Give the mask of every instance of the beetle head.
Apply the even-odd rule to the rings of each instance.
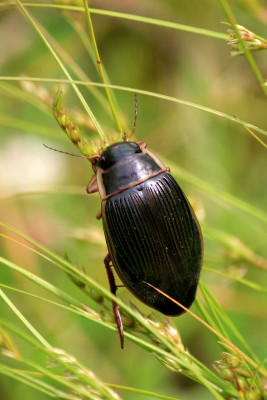
[[[109,146],[104,150],[97,163],[97,164],[101,169],[105,170],[107,169],[116,163],[123,160],[127,158],[131,158],[134,154],[138,153],[142,153],[142,151],[138,143],[134,142],[119,142],[113,144]]]

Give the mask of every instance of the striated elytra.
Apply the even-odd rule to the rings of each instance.
[[[101,213],[106,241],[109,253],[105,261],[112,293],[116,294],[117,289],[111,267],[113,265],[123,284],[138,298],[144,303],[166,315],[176,316],[182,314],[184,310],[151,287],[147,283],[159,289],[186,307],[190,307],[194,300],[198,283],[201,268],[203,251],[201,231],[194,212],[181,189],[169,171],[155,155],[146,149],[146,142],[135,142],[126,141],[113,144],[104,149],[96,162],[96,175],[89,184],[87,189],[88,193],[99,191],[102,202]],[[121,339],[121,346],[123,349],[123,330],[118,307],[113,301],[114,312]]]

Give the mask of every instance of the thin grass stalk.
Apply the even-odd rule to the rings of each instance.
[[[264,287],[256,283],[243,278],[240,278],[235,276],[230,273],[225,272],[218,269],[212,268],[205,265],[201,268],[203,268],[203,270],[215,273],[220,275],[237,282],[252,289],[262,293],[267,293],[267,289]]]
[[[163,159],[164,164],[167,164],[170,168],[174,177],[178,177],[182,180],[197,188],[202,191],[210,197],[214,197],[252,216],[265,223],[267,223],[267,215],[264,211],[257,208],[243,200],[236,197],[229,193],[219,189],[191,174],[175,164],[167,162]]]
[[[92,8],[90,8],[90,13],[94,14],[99,15],[107,16],[115,18],[122,19],[154,25],[172,29],[184,31],[190,33],[192,33],[223,40],[228,40],[228,35],[224,33],[196,27],[191,26],[168,21],[135,15],[127,13],[123,13],[114,11]],[[84,12],[84,8],[78,6],[55,4],[31,3],[26,2],[22,2],[23,5],[29,7],[52,8],[71,11]],[[1,2],[0,6],[15,6],[15,3],[7,2]]]
[[[211,326],[199,317],[189,309],[184,306],[180,303],[163,292],[159,289],[148,283],[146,283],[150,286],[173,302],[178,305],[191,315],[203,325],[207,328],[212,332],[235,352],[237,353],[245,360],[254,368],[258,368],[261,373],[266,377],[267,377],[267,371],[259,366],[259,365],[242,351],[235,345],[232,343],[218,331]]]
[[[153,392],[147,390],[139,389],[131,387],[124,386],[116,384],[106,383],[106,385],[117,390],[123,390],[121,391],[131,392],[145,396],[149,396],[157,399],[168,400],[181,400],[180,398],[169,396],[163,395]]]
[[[5,294],[2,290],[1,288],[0,290],[0,295],[5,302],[21,321],[30,331],[35,338],[41,342],[44,347],[51,348],[51,347],[49,344],[39,333],[27,320],[23,315],[14,305]]]
[[[71,357],[70,357],[59,349],[56,349],[51,346],[33,326],[22,314],[14,304],[10,300],[0,288],[0,295],[2,298],[11,309],[18,318],[27,328],[31,333],[38,341],[39,345],[38,346],[39,349],[44,349],[44,351],[54,358],[59,364],[66,368],[72,373],[78,377],[83,383],[89,385],[100,392],[106,399],[114,400],[114,396],[109,393],[101,382],[96,380],[96,377],[84,373],[86,370],[81,364]],[[74,387],[77,392],[89,398],[93,398],[88,394],[88,392],[81,389],[77,386],[65,381],[66,386]],[[43,372],[45,371],[41,367],[37,367]]]
[[[76,76],[79,79],[83,81],[91,81],[90,76],[83,71],[79,65],[75,62],[74,58],[69,55],[64,49],[46,29],[42,25],[42,30],[48,40],[60,57],[61,59]],[[110,112],[109,105],[106,98],[102,92],[97,87],[89,86],[86,88],[90,94],[94,96],[94,97],[103,108],[108,112]],[[50,112],[51,115],[51,109]]]
[[[157,338],[172,352],[179,358],[180,354],[172,343],[171,343],[160,335],[157,330],[156,330],[146,323],[143,318],[141,318],[130,308],[123,303],[120,298],[113,295],[92,279],[85,275],[83,272],[76,269],[67,261],[55,254],[50,250],[48,250],[37,242],[26,235],[20,233],[20,232],[4,223],[0,222],[0,225],[8,229],[17,234],[24,239],[38,247],[43,251],[60,263],[60,264],[65,271],[72,274],[77,274],[80,279],[91,285],[105,297],[109,298],[116,301],[119,306],[126,311],[129,315],[135,319],[143,326],[153,335]],[[248,357],[244,354],[218,332],[217,331],[217,335],[229,345],[236,349],[240,351],[240,353],[244,358],[247,357],[247,361],[252,363],[255,368],[255,362]],[[214,329],[207,324],[198,317],[190,310],[186,309],[184,306],[180,306],[187,311],[192,315],[200,322],[211,330],[216,334]],[[155,288],[158,292],[160,290]],[[164,294],[166,297],[168,295]]]
[[[214,394],[216,398],[220,398],[220,395],[216,392],[214,392],[213,387],[210,387],[210,383],[208,382],[214,382],[216,388],[220,387],[225,389],[223,389],[227,394],[227,391],[229,395],[229,388],[225,387],[226,386],[222,383],[218,384],[218,378],[209,370],[201,363],[196,359],[189,354],[191,353],[186,353],[187,357],[193,361],[196,365],[197,366],[201,368],[202,372],[201,374],[191,363],[187,366],[186,367],[187,363],[184,363],[183,359],[181,359],[180,354],[175,353],[176,357],[178,356],[178,359],[174,357],[174,360],[178,361],[182,368],[189,368],[189,370],[192,370],[193,374],[194,375],[190,374],[190,378],[205,386]],[[205,376],[207,372],[208,374],[209,380],[206,380],[202,375],[204,371],[206,371]],[[136,342],[137,337],[131,337],[131,336],[127,334],[131,340],[132,339]],[[144,342],[140,341],[139,341],[143,348],[143,346]],[[167,359],[169,359],[171,355],[167,355]],[[122,304],[120,303],[117,298],[117,303]],[[81,315],[84,316],[84,312],[82,312]],[[164,342],[161,336],[161,342]],[[125,306],[121,308],[127,309]],[[156,354],[158,354],[158,350],[157,349]],[[89,314],[89,319],[91,319],[90,316]],[[146,324],[144,326],[147,328]],[[95,320],[95,318],[92,319]],[[95,321],[98,322],[100,321]]]
[[[65,306],[63,305],[47,299],[30,293],[1,284],[0,286],[13,291],[44,301],[52,304],[56,306],[74,313],[94,322],[100,323],[102,325],[110,329],[111,327],[109,324],[100,322],[100,319],[94,316],[95,311],[93,315],[89,314],[83,310]],[[155,349],[151,351],[155,354],[161,354],[169,359],[173,357],[164,351],[154,346],[151,346]],[[208,315],[196,298],[197,307],[199,304],[205,312],[202,317],[207,320],[206,316]],[[197,359],[193,358],[191,359],[203,369],[204,365],[200,363]],[[148,351],[150,344],[148,344],[148,347],[142,346]],[[210,369],[209,371],[205,366],[205,370],[210,374]],[[127,332],[125,332],[126,337],[130,338]],[[215,379],[214,383],[220,386]],[[201,383],[201,380],[195,380],[199,383]],[[116,328],[112,329],[116,331]],[[191,379],[193,379],[192,377],[191,375]],[[30,273],[27,274],[31,275]]]
[[[62,385],[76,392],[81,395],[89,398],[93,400],[95,399],[99,399],[99,397],[89,392],[85,389],[82,388],[81,385],[77,385],[73,384],[69,381],[67,379],[63,379],[59,376],[56,374],[52,372],[47,368],[42,367],[38,364],[29,360],[24,360],[24,363],[29,366],[33,368],[41,373],[45,376]],[[99,386],[95,384],[95,389],[100,392],[101,398],[107,399],[114,400],[114,396],[107,396],[106,394],[106,390],[99,390]],[[119,400],[119,395],[115,397]]]
[[[57,130],[49,127],[40,126],[40,125],[35,123],[29,122],[26,121],[18,118],[13,117],[10,117],[6,115],[1,115],[0,113],[0,126],[5,127],[27,132],[34,132],[37,134],[48,137],[53,138],[57,137],[56,136]]]
[[[107,83],[99,52],[95,36],[94,30],[90,13],[88,4],[88,0],[83,0],[84,7],[89,31],[89,35],[92,43],[95,55],[96,62],[100,78],[101,78],[103,84]],[[108,87],[105,87],[105,91],[110,107],[113,118],[118,130],[121,135],[122,132],[122,127],[120,123],[116,109],[112,99],[110,91]]]
[[[151,349],[155,354],[161,354],[168,359],[172,359],[171,354],[167,353],[156,347],[132,335],[125,331],[125,336],[129,338],[129,339],[147,349]],[[207,374],[209,381],[214,383],[216,387],[222,387],[227,393],[227,389],[223,382],[218,383],[218,377],[215,375],[201,363],[191,355],[187,352],[187,356],[202,369]],[[102,321],[96,320],[94,316],[93,317],[85,312],[79,308],[74,307],[77,312],[82,316],[86,318],[106,326]],[[203,383],[203,378],[199,377],[198,371],[193,371],[197,376],[189,376],[194,380],[207,386],[209,382],[205,379]],[[179,353],[171,351],[173,352],[175,357],[173,359],[174,361],[179,363],[182,367],[186,367]],[[128,312],[128,308],[117,298],[116,299],[117,303]],[[14,267],[14,264],[4,260],[0,260],[9,266]],[[29,275],[31,280],[34,280],[34,276],[26,271],[25,270],[24,275]],[[162,336],[158,336],[160,342],[166,343]],[[110,326],[110,324],[108,327],[116,332],[116,328],[114,325]],[[147,324],[143,325],[144,320],[141,320],[141,326],[142,324],[147,330],[148,328]],[[133,318],[138,320],[137,316],[133,313]],[[18,272],[20,267],[15,266],[15,268]],[[157,331],[155,331],[154,336],[157,336]],[[110,292],[108,297],[111,296]],[[47,285],[43,286],[46,288]]]
[[[252,216],[262,222],[267,223],[267,216],[265,212],[255,207],[243,200],[241,200],[227,192],[221,190],[202,180],[167,160],[164,160],[166,165],[170,167],[175,178],[192,186],[204,193],[214,201],[222,200],[223,202],[240,211]],[[48,187],[47,193],[61,193],[75,195],[82,195],[87,196],[83,188],[78,186],[57,186],[55,187]],[[24,192],[14,193],[3,193],[0,200],[6,200],[6,199],[19,197],[25,195],[44,194],[45,188],[36,188],[38,189]],[[260,257],[258,262],[261,263]],[[264,261],[264,267],[265,265],[265,259]]]
[[[266,136],[267,136],[267,131],[252,124],[242,120],[235,116],[224,113],[196,103],[191,102],[170,96],[161,94],[154,92],[133,88],[116,85],[108,84],[103,84],[95,82],[88,81],[86,82],[77,80],[65,79],[57,79],[43,78],[29,77],[25,78],[6,76],[0,76],[0,81],[17,81],[21,80],[26,81],[40,82],[61,83],[80,85],[84,86],[89,85],[101,87],[106,87],[117,90],[140,94],[176,103],[181,104],[207,112],[224,118],[231,121],[248,127]]]
[[[249,132],[251,136],[255,139],[265,148],[267,148],[267,143],[263,142],[249,127],[245,126],[243,127]]]
[[[79,37],[84,47],[88,53],[92,61],[94,62],[95,60],[94,50],[92,48],[90,40],[84,29],[81,29],[81,27],[79,23],[72,18],[66,13],[64,13],[63,16],[65,19],[71,26]],[[123,125],[127,125],[127,121],[124,120],[125,118],[118,105],[117,100],[113,92],[111,94],[113,103],[116,110],[118,111],[120,119],[121,120],[123,121]],[[109,84],[111,83],[109,77],[107,70],[106,70],[104,65],[102,64],[103,71],[106,79],[106,83]],[[110,108],[107,99],[106,99],[103,94],[103,98],[105,99],[105,108],[110,115],[112,116]],[[83,78],[82,80],[86,81],[90,79]]]
[[[263,86],[264,82],[264,79],[259,68],[255,61],[253,56],[250,51],[247,47],[245,41],[243,40],[237,27],[237,22],[235,17],[227,0],[218,0],[224,12],[224,13],[228,19],[230,24],[236,35],[241,45],[247,60],[251,68],[259,82],[261,87],[266,95],[267,95],[267,88]]]
[[[266,270],[267,268],[267,260],[254,253],[252,249],[240,242],[240,246],[235,241],[239,239],[219,230],[216,230],[210,226],[202,223],[203,236],[212,240],[215,240],[224,245],[225,245],[239,254],[241,258],[252,264],[256,267]],[[0,198],[0,200],[6,200],[19,198],[20,196],[24,196],[44,194],[64,194],[86,196],[83,187],[75,186],[56,186],[54,187],[47,187],[41,188],[31,191],[8,194],[3,194]],[[219,274],[249,287],[254,290],[264,293],[267,293],[267,289],[259,284],[243,278],[240,278],[228,272],[203,265],[204,270]],[[1,236],[9,240],[13,240],[17,243],[14,239],[0,233]],[[30,248],[31,252],[36,250]],[[105,247],[105,243],[103,239],[103,244]],[[232,243],[229,243],[230,239]]]
[[[51,118],[51,107],[48,107],[50,106],[44,104],[41,100],[26,92],[20,88],[6,82],[1,82],[0,85],[0,92],[6,94],[11,97],[19,100],[23,102],[27,101],[30,104]]]
[[[212,322],[212,323],[209,322],[210,325],[215,327],[216,330],[222,333],[223,336],[229,340],[230,340],[230,338],[222,322],[222,320],[218,315],[214,308],[213,303],[211,302],[209,297],[206,291],[205,292],[204,284],[203,286],[201,281],[200,284],[200,289],[204,299],[208,305],[210,310],[210,318]],[[212,317],[213,315],[214,319]]]
[[[83,317],[88,320],[95,322],[103,326],[116,331],[114,324],[112,326],[104,321],[101,320],[100,315],[95,312],[91,313],[87,312],[87,310],[81,309],[82,305],[80,303],[79,307],[69,307],[56,302],[31,293],[8,286],[9,285],[0,284],[0,287],[2,287],[15,292],[35,298],[54,305],[58,307]],[[151,351],[155,354],[161,355],[162,357],[166,357],[175,361],[176,359],[175,357],[165,351],[146,342],[133,340],[133,336],[128,334],[127,330],[124,335],[137,344],[141,345],[143,347],[147,350]],[[21,268],[15,265],[15,270],[31,280],[36,283],[41,282],[45,284],[40,286],[47,290],[47,288],[52,285],[38,277],[37,281],[35,280],[36,276],[31,276],[32,274],[26,271],[23,273]],[[207,372],[209,377],[214,384],[220,387],[220,383],[211,378],[217,378],[210,370],[197,359],[191,356],[192,361],[196,363],[199,367]],[[60,298],[61,298],[60,294],[55,289],[54,294]],[[7,266],[12,267],[12,265],[8,261]],[[66,302],[66,294],[62,299]],[[205,311],[204,318],[208,315]],[[198,384],[202,381],[197,380]]]
[[[260,365],[260,361],[250,347],[247,342],[244,338],[240,333],[226,313],[209,291],[202,281],[201,280],[200,285],[200,287],[203,294],[204,292],[207,299],[208,297],[212,301],[216,308],[217,314],[219,314],[220,319],[224,322],[224,323],[226,327],[227,325],[231,332],[236,338],[239,342],[246,350],[258,365]]]
[[[59,65],[64,73],[68,79],[68,81],[72,81],[71,76],[66,68],[54,50],[41,31],[38,25],[19,0],[16,0],[17,3],[22,12],[31,24],[42,40]],[[70,83],[77,95],[84,107],[93,123],[101,139],[104,141],[107,139],[101,127],[93,113],[75,83]]]
[[[61,391],[58,390],[50,385],[46,384],[40,380],[36,378],[34,378],[22,372],[13,369],[3,364],[0,364],[0,373],[5,375],[20,382],[45,394],[48,396],[61,398],[60,397],[68,399],[67,394],[65,394]],[[71,399],[71,397],[68,398]]]
[[[227,386],[224,381],[223,381],[206,367],[199,362],[199,360],[196,360],[197,365],[204,368],[204,371],[208,371],[209,380],[205,380],[201,377],[199,379],[191,373],[190,378],[201,384],[205,386],[209,385],[213,385],[217,388],[222,388],[222,390],[230,395],[235,395]],[[150,350],[153,354],[157,354],[169,360],[174,360],[172,361],[177,362],[177,358],[169,353],[149,343],[145,342],[141,339],[126,332],[125,333],[129,339],[145,348],[146,350]],[[11,324],[6,322],[5,320],[0,319],[1,324],[21,337],[31,343],[40,348],[40,345],[33,341],[33,339],[30,339],[28,335],[23,332],[23,333]],[[80,312],[80,315],[90,320],[100,323],[100,322],[91,318],[83,312]],[[115,331],[117,331],[116,327],[113,329],[110,325],[106,324],[107,327]],[[216,392],[215,398],[222,399],[222,397]],[[54,304],[64,308],[67,308],[59,304],[56,303]],[[47,301],[46,298],[42,300]],[[43,347],[43,351],[46,351]],[[186,354],[189,356],[189,353]],[[212,390],[213,393],[213,387]]]
[[[31,375],[37,375],[42,377],[47,376],[53,379],[55,375],[55,379],[63,386],[67,386],[71,391],[76,392],[76,385],[66,385],[65,381],[66,381],[65,377],[59,377],[59,375],[52,374],[51,372],[46,369],[42,369],[41,373],[27,370],[25,371],[15,368],[11,368],[4,365],[0,364],[0,371],[5,374],[5,370],[9,372],[8,376],[18,380],[50,396],[58,398],[73,400],[80,400],[80,397],[65,392]],[[33,368],[37,365],[38,368],[40,366],[25,359],[22,362],[28,366],[30,366]],[[98,400],[100,398],[92,395],[91,400]]]
[[[81,29],[81,25],[79,23],[66,13],[63,13],[63,17],[65,20],[72,28],[80,39],[85,49],[88,53],[92,61],[95,61],[93,49],[91,48],[91,44],[87,34],[84,30],[85,29]],[[99,103],[108,114],[111,118],[112,117],[111,110],[108,101],[106,97],[98,88],[98,90],[97,94]],[[77,77],[82,81],[86,81],[90,80],[86,74],[81,68],[77,66],[79,70],[79,76],[76,72]],[[111,83],[110,82],[106,71],[104,67],[104,71],[107,81],[107,83]],[[114,101],[115,105],[117,106],[116,102]]]
[[[202,227],[204,236],[214,241],[216,241],[222,244],[236,255],[239,259],[244,260],[249,263],[256,267],[262,269],[267,270],[267,260],[259,255],[254,253],[254,251],[245,244],[237,237],[230,234],[214,228],[210,226],[206,223],[202,223]]]

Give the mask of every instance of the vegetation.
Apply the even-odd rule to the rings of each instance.
[[[90,4],[85,0],[32,3],[13,1],[0,3],[1,34],[0,109],[1,142],[0,249],[0,392],[5,399],[129,399],[225,399],[260,400],[264,398],[264,385],[266,381],[264,332],[266,316],[266,214],[263,210],[265,189],[262,180],[267,132],[264,128],[267,87],[262,72],[266,66],[263,5],[260,0],[216,1],[143,2],[110,4],[104,0]],[[131,131],[134,118],[134,93],[137,93],[139,107],[135,139],[148,141],[148,147],[162,159],[189,197],[200,221],[204,236],[205,252],[203,271],[196,301],[187,314],[171,320],[145,307],[124,288],[120,288],[117,301],[122,313],[127,349],[122,352],[112,312],[112,295],[109,291],[103,260],[107,252],[100,221],[94,219],[101,205],[98,195],[86,196],[85,187],[91,176],[91,167],[87,160],[80,160],[50,151],[43,144],[63,151],[90,156]]]

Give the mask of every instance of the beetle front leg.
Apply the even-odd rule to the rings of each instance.
[[[97,178],[97,177],[98,176],[94,175],[89,182],[87,186],[86,190],[88,194],[94,193],[98,191]]]
[[[113,311],[118,330],[120,337],[121,350],[122,349],[124,349],[124,339],[123,326],[121,317],[119,309],[119,307],[116,302],[112,299]],[[111,259],[109,254],[108,253],[104,260],[104,262],[106,269],[109,281],[110,289],[111,293],[115,295],[116,297],[117,286],[115,282],[115,280],[111,267]]]
[[[98,220],[102,218],[102,209],[99,209],[101,210],[97,213],[96,218]]]

